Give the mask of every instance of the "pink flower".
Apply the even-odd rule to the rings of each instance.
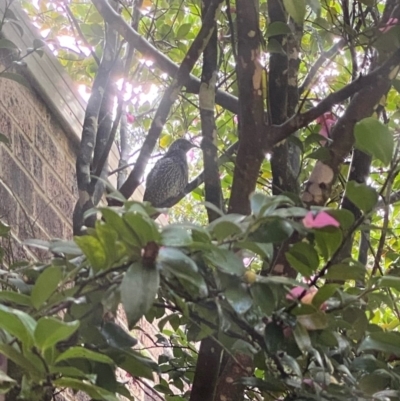
[[[326,138],[330,138],[330,132],[332,127],[336,122],[336,118],[331,112],[323,114],[316,119],[316,122],[321,125],[321,128],[318,134]],[[323,147],[324,146],[326,142],[325,140],[321,140],[320,143]]]
[[[322,211],[315,214],[312,212],[310,210],[302,220],[304,227],[309,228],[322,228],[327,226],[331,226],[338,227],[340,226],[339,222],[327,213],[328,212]]]
[[[126,114],[127,122],[131,124],[134,123],[135,119],[135,116],[130,113],[128,113]]]
[[[389,18],[388,22],[382,27],[378,29],[383,33],[384,33],[388,32],[391,29],[396,25],[398,24],[399,20],[396,18]]]
[[[297,299],[301,296],[303,292],[307,291],[306,289],[300,286],[295,286],[297,287],[293,287],[286,296],[286,299],[289,300],[293,300]]]
[[[286,296],[286,299],[290,301],[294,301],[299,299],[301,297],[300,303],[308,305],[312,305],[313,299],[316,294],[317,294],[318,290],[316,287],[313,287],[306,289],[300,286],[299,286],[292,288]],[[326,303],[324,302],[320,305],[319,309],[323,311],[327,310],[326,309]]]

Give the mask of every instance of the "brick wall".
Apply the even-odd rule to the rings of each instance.
[[[21,243],[28,238],[45,239],[55,238],[72,239],[72,214],[77,195],[75,172],[75,161],[78,144],[66,134],[42,99],[33,89],[29,89],[11,80],[0,78],[0,133],[8,138],[9,144],[0,144],[0,219],[10,225],[12,232],[12,239],[6,246],[6,262],[10,263],[31,256],[42,258],[47,256],[34,248],[26,249]],[[116,374],[121,382],[127,383],[131,394],[139,400],[146,400],[153,390],[121,371]],[[145,321],[147,336],[138,330],[140,347],[153,346],[155,339],[155,329]],[[64,394],[62,399],[77,400],[89,400],[84,394],[73,395],[69,392]],[[117,321],[126,329],[124,312],[119,309]],[[157,359],[158,353],[152,350],[151,354]],[[149,399],[158,399],[154,392]]]
[[[29,238],[44,239],[57,238],[72,239],[72,215],[77,196],[75,164],[85,105],[76,92],[73,84],[51,52],[44,48],[44,56],[32,55],[26,58],[26,77],[32,82],[32,88],[27,88],[16,82],[0,77],[0,133],[8,137],[9,145],[0,144],[0,220],[10,225],[12,229],[11,241],[3,245],[6,249],[6,262],[10,263],[32,256],[42,260],[48,255],[37,249],[23,247],[22,242]],[[24,32],[23,37],[11,24],[6,24],[3,29],[5,36],[16,44],[23,52],[32,45],[33,39],[41,37],[15,1],[12,7]],[[117,372],[118,379],[127,385],[131,394],[139,401],[162,400],[160,396],[152,390],[152,384],[140,382],[122,372]],[[134,333],[139,342],[136,348],[148,348],[155,361],[163,350],[154,348],[156,328],[143,320],[142,325],[143,330]],[[82,394],[64,393],[56,400],[85,401],[91,399]],[[118,166],[117,152],[115,147],[109,156],[110,169],[114,169]],[[120,309],[117,316],[117,322],[127,330],[124,312]],[[143,191],[141,187],[134,195],[136,199],[142,199]],[[0,17],[4,3],[0,0]],[[2,58],[0,53],[0,71],[4,69],[1,63]],[[166,222],[160,217],[161,224]]]
[[[77,195],[75,176],[75,165],[76,146],[52,115],[45,103],[36,92],[10,80],[0,77],[0,132],[8,138],[10,145],[0,144],[0,213],[1,219],[12,227],[12,234],[15,241],[13,247],[18,257],[23,251],[19,243],[28,238],[48,239],[53,237],[68,239],[72,238],[72,214]]]

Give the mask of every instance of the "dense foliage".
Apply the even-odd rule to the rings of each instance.
[[[51,263],[20,263],[2,268],[2,290],[0,294],[0,350],[18,369],[0,374],[1,388],[16,397],[41,400],[64,388],[85,391],[92,399],[115,400],[117,393],[133,398],[115,373],[119,367],[141,383],[159,377],[154,387],[168,401],[183,400],[396,400],[400,398],[400,313],[398,307],[400,284],[397,226],[400,196],[398,126],[400,43],[400,7],[395,0],[319,0],[217,1],[138,1],[132,2],[38,0],[21,2],[74,80],[91,88],[76,169],[80,194],[74,213],[75,241],[27,242],[53,252]],[[195,137],[202,135],[203,160],[192,154],[192,175],[202,165],[205,171],[186,187],[186,198],[170,210],[170,224],[161,226],[152,218],[158,212],[146,203],[127,201],[139,185],[156,143],[163,150],[178,136]],[[153,345],[160,350],[158,360],[135,339],[139,331],[128,332],[114,322],[121,303],[131,330],[147,320],[159,329]],[[120,170],[109,173],[105,160],[115,138],[121,153]],[[3,38],[0,47],[12,49],[16,66],[24,58]],[[105,191],[105,179],[111,180],[107,206],[98,204]],[[0,22],[18,24],[10,11]],[[8,67],[0,76],[18,80]],[[40,52],[41,42],[35,42],[31,52]],[[2,225],[0,233],[6,239],[9,229]]]

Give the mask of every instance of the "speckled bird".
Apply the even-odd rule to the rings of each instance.
[[[162,158],[158,160],[148,175],[146,181],[146,187],[143,200],[149,202],[155,207],[169,207],[173,206],[173,200],[179,195],[183,193],[184,189],[188,183],[188,165],[186,157],[187,152],[196,145],[185,139],[178,139],[172,143],[167,152]]]

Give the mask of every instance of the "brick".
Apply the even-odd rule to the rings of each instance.
[[[32,151],[32,174],[33,176],[41,187],[44,188],[44,181],[43,164],[42,160],[39,155]]]
[[[30,214],[33,212],[33,203],[34,201],[33,196],[34,188],[33,184],[31,180],[28,176],[16,162],[12,158],[10,154],[3,147],[2,152],[2,174],[4,180],[11,190],[13,194],[17,196]]]
[[[78,196],[78,192],[76,176],[76,169],[75,165],[67,161],[65,167],[65,184],[69,190],[75,197],[76,199]]]
[[[52,173],[47,167],[46,169],[46,194],[50,200],[52,204],[56,205],[63,214],[67,220],[72,221],[72,217],[73,211],[75,205],[75,201],[66,188],[57,176]]]
[[[1,106],[0,109],[0,133],[6,136],[10,142],[10,145],[12,145],[13,139],[13,125],[11,117],[6,112]]]
[[[4,259],[7,264],[10,265],[17,262],[24,260],[30,260],[32,259],[24,247],[14,238],[10,237],[2,240],[2,245],[6,251],[5,250],[5,255]]]
[[[0,99],[6,109],[13,117],[15,121],[28,138],[33,142],[34,134],[34,129],[37,116],[32,105],[28,100],[29,96],[27,90],[17,83],[7,79],[0,79]]]
[[[47,240],[49,237],[45,233],[38,225],[36,221],[29,216],[20,208],[18,212],[18,236],[19,240],[24,241],[28,239],[38,239]],[[51,253],[45,250],[33,247],[28,247],[30,252],[39,260],[42,262],[50,261],[51,257]]]
[[[19,207],[16,199],[7,189],[4,185],[0,183],[0,220],[7,224],[16,232],[18,225],[18,209]]]
[[[55,117],[51,115],[49,119],[49,129],[53,138],[63,147],[63,149],[67,147],[68,138],[66,134],[62,129],[59,123],[55,118]]]
[[[49,239],[40,228],[35,220],[30,216],[20,207],[18,210],[18,238],[22,241],[33,238],[38,239]]]
[[[73,238],[73,233],[72,224],[64,224],[64,239],[67,240],[72,240]],[[71,221],[72,223],[72,220]]]
[[[73,161],[73,164],[75,164],[75,161],[77,156],[79,152],[79,145],[78,141],[74,141],[70,139],[67,142],[65,150],[68,158]]]
[[[50,204],[49,202],[39,195],[36,195],[36,200],[35,217],[37,221],[41,226],[50,236],[58,238],[63,238],[63,223],[57,213]]]
[[[14,148],[15,154],[24,167],[29,171],[31,171],[31,146],[29,142],[25,137],[19,130],[15,134],[15,141]]]
[[[40,153],[44,158],[44,160],[48,162],[53,170],[63,179],[65,172],[65,156],[63,152],[58,148],[55,142],[47,130],[45,126],[39,121],[37,120],[35,130],[35,143],[36,147]]]

